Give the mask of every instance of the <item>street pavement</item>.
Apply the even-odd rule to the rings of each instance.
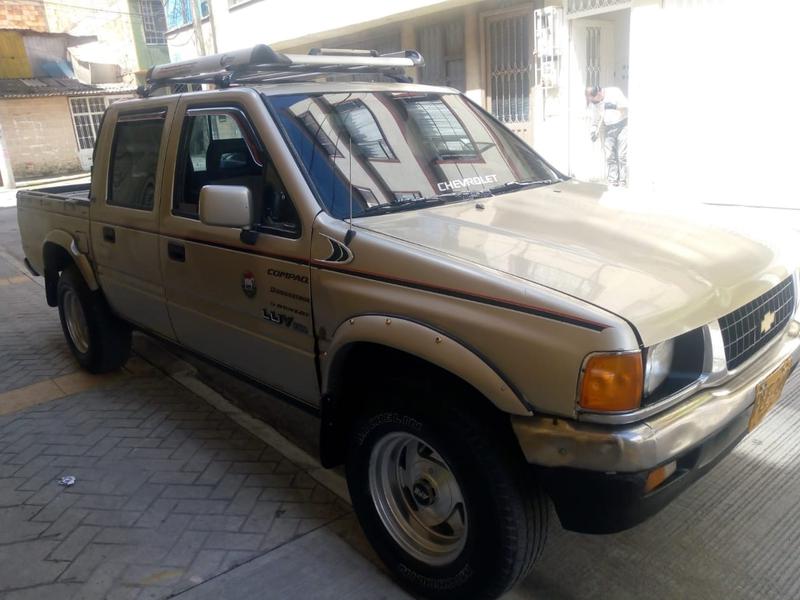
[[[193,365],[148,338],[137,336],[134,355],[122,372],[97,378],[80,372],[61,335],[57,312],[46,306],[41,283],[22,273],[15,208],[0,209],[0,599],[138,598],[366,599],[408,597],[389,580],[360,533],[338,474],[320,470],[308,455],[314,444],[298,447],[249,413],[262,416],[293,440],[305,426],[298,417],[284,417],[265,395]],[[585,536],[562,531],[554,518],[545,554],[532,573],[506,600],[624,598],[800,598],[800,478],[797,473],[800,456],[800,378],[792,376],[783,398],[761,426],[710,473],[652,520],[630,531],[610,536]],[[67,474],[77,478],[68,488],[56,481]]]

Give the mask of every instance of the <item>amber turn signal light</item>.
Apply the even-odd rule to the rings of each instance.
[[[673,461],[654,470],[649,473],[645,483],[644,493],[649,493],[658,487],[676,471],[677,465],[675,461]]]
[[[585,363],[579,397],[579,405],[584,410],[615,412],[633,410],[640,406],[643,387],[643,371],[642,356],[640,352],[632,353],[596,354],[589,357]]]

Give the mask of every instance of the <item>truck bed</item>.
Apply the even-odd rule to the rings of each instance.
[[[88,251],[88,239],[90,228],[90,183],[59,186],[55,186],[33,190],[20,190],[17,194],[17,214],[24,253],[36,272],[43,273],[44,265],[43,249],[49,235],[68,236],[76,241],[78,246],[84,252]]]
[[[86,183],[47,187],[34,190],[20,190],[17,194],[18,201],[22,197],[26,197],[51,198],[55,197],[60,200],[64,200],[80,202],[88,202],[91,183]]]

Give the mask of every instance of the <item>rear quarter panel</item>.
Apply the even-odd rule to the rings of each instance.
[[[45,239],[50,232],[60,230],[67,232],[74,238],[79,251],[84,254],[90,254],[89,230],[90,226],[90,206],[88,201],[60,198],[55,195],[21,191],[17,194],[17,211],[23,252],[38,273],[43,274],[44,270],[43,250]]]

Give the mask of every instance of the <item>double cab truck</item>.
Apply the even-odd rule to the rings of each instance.
[[[630,528],[657,512],[708,470],[759,424],[777,399],[800,354],[796,258],[788,246],[638,202],[631,194],[565,177],[483,109],[453,89],[412,84],[403,71],[423,63],[419,54],[321,50],[289,56],[261,47],[152,68],[138,98],[116,102],[107,109],[95,144],[91,186],[19,192],[18,215],[25,255],[32,271],[44,277],[47,303],[58,309],[67,342],[81,365],[93,373],[121,368],[129,355],[132,329],[149,333],[223,366],[319,416],[321,461],[327,468],[344,464],[353,505],[371,545],[401,584],[419,596],[444,599],[497,598],[527,574],[544,549],[551,503],[563,528],[596,535]]]

